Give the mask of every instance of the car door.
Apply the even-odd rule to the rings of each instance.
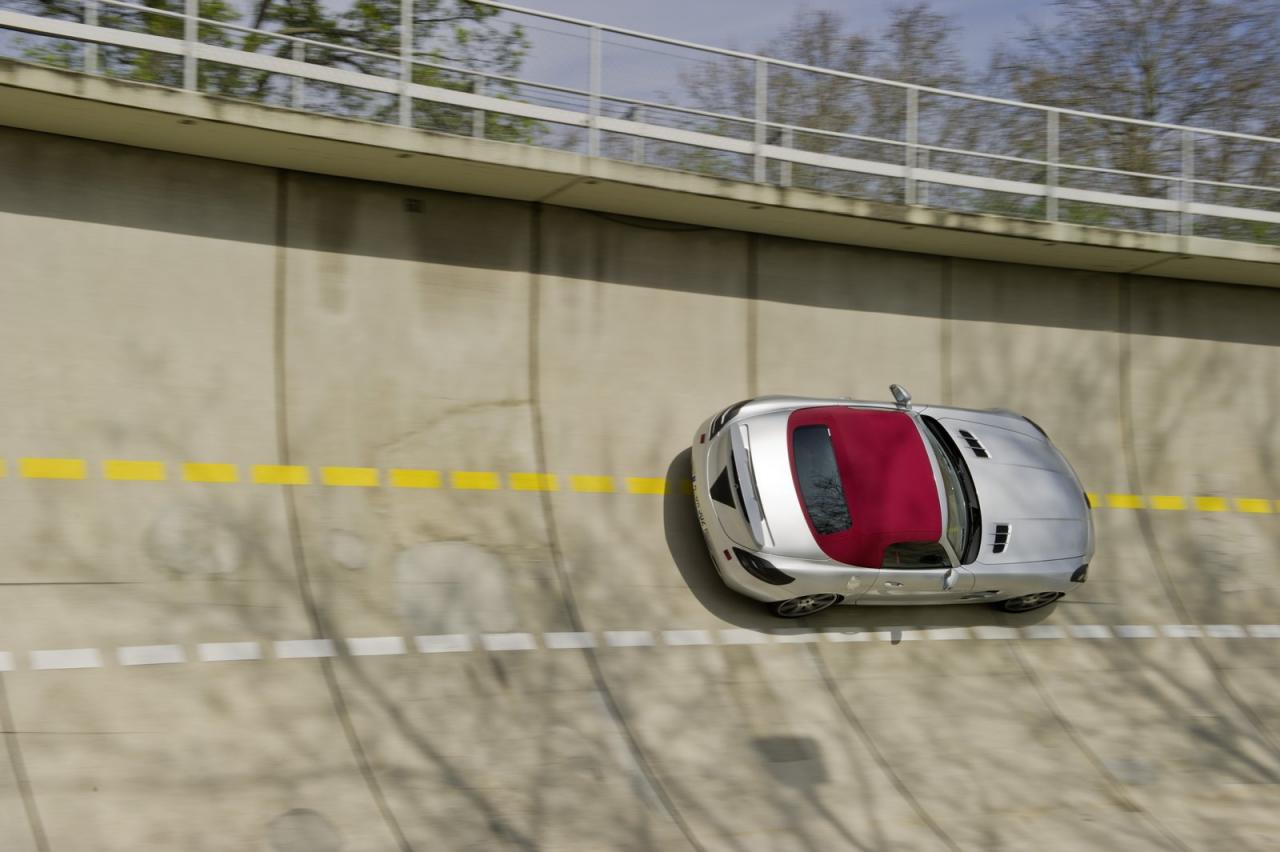
[[[942,547],[935,543],[906,542],[886,547],[884,563],[864,592],[855,602],[860,605],[900,605],[954,603],[973,590],[975,577],[965,566],[952,566],[950,557]],[[949,573],[955,578],[950,588],[946,587]]]

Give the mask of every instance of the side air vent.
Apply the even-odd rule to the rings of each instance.
[[[997,554],[1005,552],[1010,536],[1010,525],[1006,524],[996,524],[992,552]]]
[[[964,430],[958,430],[960,435],[965,441],[974,454],[981,458],[989,458],[990,454],[983,445],[971,432]]]
[[[737,509],[733,496],[728,467],[718,477],[710,488],[709,492],[713,500]]]

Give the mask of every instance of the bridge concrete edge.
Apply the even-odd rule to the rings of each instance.
[[[0,59],[0,123],[17,128],[246,163],[471,194],[548,203],[615,214],[818,241],[1019,264],[1263,286],[1280,286],[1280,247],[1198,237],[1155,234],[857,200],[800,189],[751,184],[626,163],[526,145],[468,138],[265,106],[156,86],[100,77]]]

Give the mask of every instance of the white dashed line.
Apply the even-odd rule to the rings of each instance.
[[[867,637],[871,639],[893,643],[904,641],[913,641],[922,639],[921,631],[913,629],[908,629],[893,627],[870,632]]]
[[[120,664],[124,666],[167,664],[180,664],[186,662],[186,656],[181,646],[174,644],[163,644],[159,645],[125,646],[117,648],[117,657]]]
[[[879,642],[896,643],[909,640],[1022,639],[1101,639],[1196,638],[1205,636],[1218,639],[1280,639],[1280,624],[1067,625],[1037,624],[1020,628],[989,625],[941,628],[826,629],[816,632],[801,628],[776,628],[767,632],[742,628],[662,630],[657,634],[666,646],[707,646],[718,642],[723,645],[799,644],[824,640],[834,643]],[[398,636],[350,637],[339,641],[328,639],[277,640],[272,644],[278,660],[335,657],[341,648],[351,656],[402,655],[407,649],[405,638]],[[74,648],[29,651],[31,670],[100,668],[104,665],[101,652],[95,648]],[[173,665],[189,661],[181,644],[117,646],[115,656],[121,666]],[[257,641],[203,643],[196,645],[196,658],[202,662],[250,661],[264,658]],[[473,651],[473,637],[466,633],[413,636],[415,649],[425,654]],[[497,633],[480,635],[480,645],[487,651],[526,651],[540,648],[536,633]],[[541,646],[551,650],[596,648],[596,633],[582,632],[543,632]],[[650,647],[656,645],[654,630],[602,631],[603,643],[613,647]],[[15,670],[15,659],[13,652],[0,651],[0,673]]]
[[[481,639],[483,647],[489,652],[536,650],[537,644],[534,635],[527,633],[499,633],[495,634],[482,634]]]
[[[545,646],[550,649],[583,649],[596,647],[596,642],[593,632],[553,632],[543,634]]]
[[[248,642],[230,642],[202,643],[197,646],[197,654],[199,659],[204,662],[220,662],[233,661],[260,660],[262,656],[259,643],[252,641]]]
[[[968,628],[962,627],[956,627],[954,628],[940,628],[928,629],[924,632],[930,640],[967,640],[973,637]]]
[[[1009,639],[1017,639],[1019,636],[1017,628],[980,625],[972,628],[977,637],[984,640]]]
[[[1039,624],[1037,625],[1032,625],[1022,628],[1022,632],[1025,637],[1031,639],[1060,639],[1065,638],[1065,632],[1061,627],[1056,625]]]
[[[425,654],[436,653],[466,652],[472,650],[472,641],[470,636],[466,634],[441,634],[437,635],[419,635],[414,637],[415,645],[418,651]]]
[[[382,636],[380,637],[355,637],[346,639],[345,643],[348,653],[353,656],[401,655],[406,653],[406,645],[402,636]]]
[[[849,630],[845,631],[837,630],[828,630],[823,633],[829,642],[839,643],[860,642],[870,641],[874,636],[866,631],[858,630]]]
[[[615,647],[638,647],[653,646],[655,642],[652,632],[648,631],[641,631],[631,630],[629,631],[605,631],[605,640],[608,645]]]
[[[100,652],[95,648],[79,648],[75,649],[39,650],[30,652],[31,669],[40,670],[91,668],[101,668],[103,664]]]
[[[768,642],[768,635],[757,631],[746,629],[721,629],[719,633],[721,643],[727,645],[737,645],[760,644]]]
[[[693,629],[695,630],[667,630],[662,632],[663,642],[671,646],[682,646],[705,645],[712,644],[711,633],[707,630]]]
[[[281,640],[274,643],[276,657],[280,659],[298,659],[331,657],[335,655],[335,649],[333,641],[329,639],[297,639],[295,640]]]
[[[818,641],[821,634],[815,632],[798,629],[780,629],[773,632],[772,637],[774,642],[786,644],[789,643],[810,643]]]

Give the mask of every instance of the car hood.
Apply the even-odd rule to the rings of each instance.
[[[964,456],[975,483],[982,515],[983,541],[977,561],[989,564],[1044,561],[1080,557],[1089,554],[1091,531],[1088,504],[1074,471],[1050,441],[1041,436],[984,422],[941,416],[938,421],[944,426]],[[1007,542],[1002,552],[994,552],[997,525],[1008,526]],[[970,435],[987,454],[985,458],[970,444]]]

